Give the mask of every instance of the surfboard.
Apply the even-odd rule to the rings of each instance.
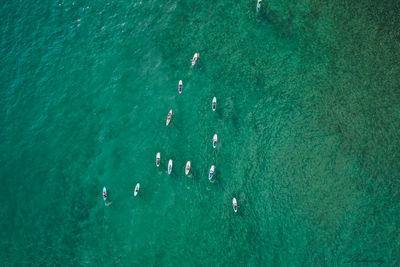
[[[159,167],[160,163],[160,153],[159,151],[156,155],[156,166]]]
[[[172,169],[173,163],[171,158],[168,163],[168,174],[170,175],[172,171]]]
[[[134,196],[137,196],[138,193],[140,188],[140,184],[138,182],[135,187]]]
[[[199,58],[199,53],[195,53],[193,57],[191,66],[193,67],[196,63],[198,58]]]
[[[236,198],[233,198],[233,202],[232,200],[234,212],[237,212],[238,208]]]
[[[106,201],[107,197],[107,192],[106,187],[103,187],[103,200]]]
[[[217,134],[214,134],[213,139],[213,148],[216,148],[218,139],[217,136]]]
[[[167,116],[166,125],[167,126],[168,126],[172,118],[173,113],[172,109],[171,109],[168,114]]]
[[[209,172],[209,180],[211,181],[213,177],[215,169],[215,167],[216,166],[212,165]]]
[[[191,167],[191,162],[189,161],[186,163],[185,174],[188,175]]]
[[[216,109],[216,100],[217,102],[216,97],[214,97],[212,101],[212,110],[215,111]]]
[[[178,91],[180,95],[182,93],[183,83],[182,85],[182,80],[180,80],[178,86]]]

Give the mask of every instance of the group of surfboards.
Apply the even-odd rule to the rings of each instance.
[[[215,172],[215,167],[213,164],[210,169],[208,178],[210,182],[214,182],[213,179]],[[173,112],[171,108],[167,116],[166,122],[166,126],[169,125],[173,115]],[[104,203],[108,206],[112,202],[106,203],[107,197],[107,190],[105,186],[103,188],[103,197]],[[192,67],[195,65],[199,57],[199,53],[195,53],[192,59],[191,66]],[[190,170],[191,166],[191,162],[187,161],[185,169],[185,175],[189,175]],[[216,148],[218,140],[217,134],[214,134],[212,141],[213,148]],[[156,166],[158,167],[160,166],[161,156],[160,152],[157,152],[156,157]],[[234,212],[238,212],[238,207],[236,198],[233,198],[232,202],[233,206]],[[171,158],[168,163],[168,174],[170,175],[172,171],[173,162]],[[135,187],[134,194],[135,198],[138,195],[140,187],[140,183],[137,183]],[[183,83],[181,79],[178,83],[178,91],[181,95],[183,87]],[[259,12],[261,7],[262,0],[257,0],[256,11]],[[215,111],[216,109],[216,97],[214,97],[212,101],[212,110]]]
[[[209,171],[208,178],[210,182],[214,182],[213,178],[215,173],[215,167],[216,166],[212,165]],[[168,113],[166,121],[166,127],[170,124],[173,114],[172,108]],[[192,59],[191,68],[195,65],[199,57],[199,53],[195,53]],[[161,153],[157,151],[156,156],[156,166],[159,167],[161,160]],[[190,170],[191,166],[191,162],[187,161],[185,169],[185,175],[189,175]],[[168,163],[168,176],[172,173],[173,162],[171,158]],[[106,203],[107,195],[107,191],[106,187],[103,187],[103,199],[106,205],[112,204],[110,203]],[[216,148],[218,140],[217,134],[214,134],[212,141],[213,148]],[[233,206],[234,212],[237,212],[238,208],[236,198],[233,198],[232,202]],[[181,79],[178,83],[178,91],[180,95],[182,92],[183,84]],[[212,102],[212,110],[215,111],[217,102],[216,97],[213,97]],[[137,183],[134,192],[134,196],[138,195],[140,187],[140,183]]]
[[[215,173],[215,165],[212,165],[210,168],[208,177],[209,181],[213,183],[214,182],[213,178]],[[167,127],[170,123],[173,115],[173,110],[171,109],[168,113],[166,121],[166,125]],[[191,165],[191,161],[187,161],[185,168],[185,175],[189,176]],[[160,166],[161,156],[160,152],[156,152],[156,166],[158,167]],[[170,175],[172,171],[173,166],[173,162],[172,159],[169,159],[168,164],[168,174]],[[213,148],[217,147],[218,138],[217,134],[214,134],[212,141]],[[196,63],[199,57],[199,53],[195,53],[192,59],[192,63],[191,66],[193,67]],[[183,87],[183,83],[181,79],[178,83],[178,93],[181,95]],[[211,106],[213,111],[215,111],[217,102],[216,97],[213,97]],[[233,198],[233,208],[236,213],[238,208],[236,198]]]

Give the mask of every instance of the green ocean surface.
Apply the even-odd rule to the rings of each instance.
[[[1,7],[0,40],[0,175],[1,179],[0,254],[3,266],[400,266],[400,1],[316,1],[263,0],[260,12],[256,13],[256,1],[199,1],[177,0],[124,1],[68,0],[48,1],[4,0]],[[211,164],[216,166],[215,184],[207,180]],[[164,121],[170,108],[175,112],[172,121],[167,128]],[[107,186],[109,206],[105,206],[102,197],[102,187]],[[195,51],[201,54],[197,64],[191,69],[190,62]],[[192,162],[191,177],[185,176],[184,169],[187,160]],[[167,175],[168,159],[174,160],[173,174]],[[155,154],[161,151],[161,167],[155,167]],[[217,148],[212,148],[212,137],[217,132],[219,141]],[[233,213],[232,197],[238,200],[239,212]],[[217,111],[211,111],[211,99],[217,97]],[[133,198],[135,183],[141,184],[139,195]],[[178,80],[183,80],[183,93],[178,95]]]

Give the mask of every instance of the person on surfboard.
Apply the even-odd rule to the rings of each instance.
[[[257,13],[260,9],[262,0],[258,0],[257,5]]]

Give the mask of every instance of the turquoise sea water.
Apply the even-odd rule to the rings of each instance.
[[[1,216],[0,253],[3,266],[155,266],[400,266],[400,5],[398,1],[263,1],[260,13],[255,12],[256,1],[15,1],[5,0],[1,8],[0,41],[0,138]],[[216,164],[216,181],[212,184],[207,179],[209,167]],[[103,186],[107,186],[111,205],[105,207],[101,194]],[[175,114],[169,127],[165,127],[165,118],[171,107]],[[192,161],[192,177],[184,176],[185,162]],[[189,66],[194,52],[200,52],[200,58],[194,69]],[[167,175],[167,161],[175,160],[172,176]],[[235,214],[232,208],[232,197],[237,197],[239,212]],[[211,141],[214,133],[218,133],[218,147],[213,150]],[[161,167],[155,167],[155,152],[161,152]],[[217,112],[211,112],[212,96],[217,96]],[[141,187],[138,197],[133,197],[134,185],[140,181]],[[183,79],[183,93],[179,96],[176,85]]]

